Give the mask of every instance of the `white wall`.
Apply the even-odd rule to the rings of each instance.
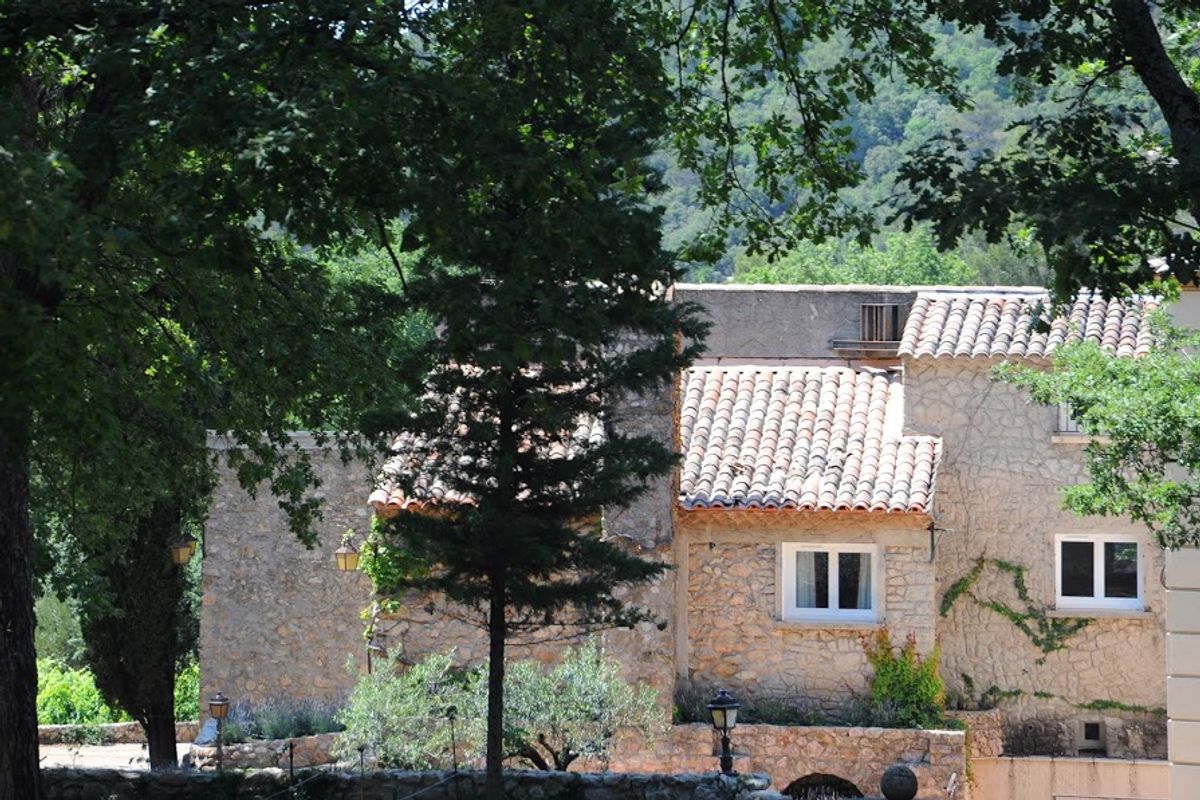
[[[973,782],[970,800],[1168,800],[1168,768],[1166,762],[1137,760],[1033,757],[1021,758],[977,758],[972,760]],[[1185,795],[1191,800],[1200,795],[1193,793]],[[1172,800],[1185,796],[1177,794]]]

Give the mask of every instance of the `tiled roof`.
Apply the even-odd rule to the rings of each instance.
[[[474,503],[474,498],[453,488],[444,478],[447,471],[439,466],[447,456],[444,447],[427,439],[408,434],[400,434],[393,442],[390,449],[392,454],[385,464],[367,501],[381,516],[393,516],[401,510],[420,512]],[[604,426],[597,418],[580,422],[568,441],[557,442],[548,446],[549,458],[573,457],[585,448],[604,441]]]
[[[1006,292],[975,293],[937,291],[918,293],[907,320],[899,349],[900,356],[921,357],[1047,357],[1060,345],[1086,340],[1120,355],[1143,355],[1151,345],[1151,333],[1144,317],[1158,304],[1153,298],[1105,299],[1098,293],[1081,293],[1065,314],[1054,319],[1048,332],[1035,332],[1031,325],[1039,303],[1048,302],[1047,294]]]
[[[833,367],[785,367],[741,366],[692,368],[683,375],[680,433],[684,458],[680,478],[680,504],[684,510],[785,508],[798,510],[927,512],[931,504],[941,443],[938,437],[901,435],[903,407],[902,388],[897,374],[880,370]]]

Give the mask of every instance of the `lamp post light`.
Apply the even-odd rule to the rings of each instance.
[[[217,720],[217,768],[218,772],[222,771],[223,765],[223,726],[229,710],[229,699],[219,690],[215,695],[210,698],[209,705],[210,716]]]
[[[348,572],[357,570],[359,564],[360,556],[359,552],[350,541],[344,540],[342,544],[335,552],[335,557],[338,571]]]
[[[707,706],[714,729],[720,733],[721,739],[720,771],[723,775],[734,775],[738,774],[733,770],[733,758],[730,743],[730,732],[736,725],[740,703],[724,689],[720,689]]]
[[[196,552],[197,546],[197,541],[195,537],[190,534],[185,534],[173,542],[171,548],[171,554],[173,563],[180,566],[187,564]]]

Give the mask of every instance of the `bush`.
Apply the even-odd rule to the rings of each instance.
[[[917,651],[915,636],[910,634],[899,648],[894,647],[888,629],[884,627],[872,636],[864,638],[863,646],[867,657],[874,670],[870,685],[867,709],[876,719],[875,724],[886,727],[929,728],[939,726],[945,716],[945,687],[938,670],[941,647],[936,646],[928,657],[922,658]]]
[[[313,699],[271,698],[257,703],[238,701],[231,706],[223,727],[222,740],[227,744],[266,739],[286,739],[344,730],[344,726],[337,719],[341,704]]]
[[[65,601],[52,594],[45,594],[36,601],[35,611],[37,622],[35,632],[35,648],[38,658],[55,661],[64,666],[75,669],[84,668],[84,645],[79,622],[73,608]]]
[[[174,715],[176,720],[186,721],[199,719],[200,677],[198,664],[194,660],[176,675],[174,693]]]
[[[346,727],[335,752],[340,759],[357,761],[359,748],[364,748],[378,767],[421,770],[449,766],[451,759],[451,724],[446,711],[453,707],[466,724],[460,724],[455,731],[459,753],[478,750],[477,731],[482,709],[474,707],[481,692],[477,686],[482,674],[479,670],[461,671],[454,668],[452,654],[435,654],[409,667],[401,669],[395,656],[378,663],[373,674],[362,676],[352,692],[347,705],[338,715],[338,721]]]
[[[561,661],[550,670],[535,662],[519,662],[508,667],[505,684],[505,739],[506,755],[517,757],[540,769],[566,770],[571,763],[582,756],[607,763],[615,734],[619,728],[633,729],[648,740],[663,727],[664,719],[657,703],[657,693],[648,687],[633,687],[620,678],[618,661],[605,658],[594,639],[567,651]]]
[[[653,689],[632,687],[619,677],[619,663],[604,658],[595,643],[591,641],[569,650],[553,668],[528,660],[507,665],[505,685],[505,758],[517,758],[540,769],[563,769],[581,756],[605,762],[618,729],[630,728],[649,738],[665,723]],[[347,728],[338,745],[338,758],[356,761],[360,746],[383,768],[428,769],[449,766],[452,758],[451,726],[446,709],[455,708],[454,746],[461,761],[483,755],[486,723],[486,666],[456,670],[451,654],[433,655],[399,672],[394,658],[381,664],[375,673],[361,678],[339,718]]]
[[[97,688],[89,671],[82,669],[70,669],[51,659],[39,659],[37,663],[38,675],[37,712],[38,724],[78,725],[91,725],[128,720],[128,716],[121,711],[110,708],[104,701]]]

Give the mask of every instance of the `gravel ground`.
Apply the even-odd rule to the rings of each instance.
[[[148,769],[147,752],[145,744],[129,744],[91,745],[40,745],[41,766],[46,767],[58,766],[133,769],[143,770]],[[180,759],[189,751],[190,743],[179,743],[176,748]]]

